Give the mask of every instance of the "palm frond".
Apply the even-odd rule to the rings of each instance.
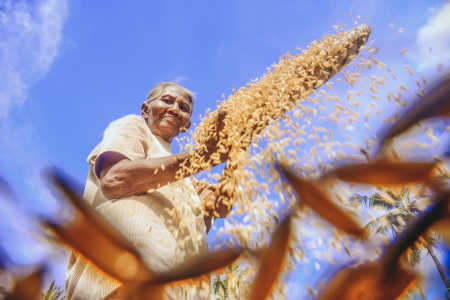
[[[415,267],[419,264],[420,264],[421,260],[422,248],[417,245],[418,244],[413,244],[407,249],[403,255],[402,259],[406,260],[407,264],[414,268]]]
[[[425,246],[431,248],[436,248],[437,246],[438,238],[434,236],[434,233],[430,231],[428,231],[421,235],[421,236],[419,239],[420,242]]]
[[[412,191],[411,187],[407,186],[404,186],[402,189],[399,197],[402,199],[406,198],[411,196]]]
[[[355,208],[364,209],[382,208],[384,210],[390,210],[396,207],[393,205],[388,201],[379,193],[376,193],[369,197],[365,195],[355,194],[351,197],[350,202]]]
[[[228,291],[226,279],[223,280],[218,276],[217,275],[213,283],[213,289],[217,299],[227,299],[228,297]]]
[[[351,206],[358,209],[362,209],[367,208],[365,205],[368,200],[367,199],[368,197],[364,195],[357,194],[355,193],[350,197],[349,202]]]
[[[64,300],[65,298],[64,294],[63,296],[64,290],[64,289],[65,288],[56,286],[55,280],[53,280],[50,285],[46,292],[41,295],[41,300]]]
[[[413,212],[409,209],[404,209],[405,213],[403,216],[402,216],[406,224],[410,224],[410,223],[415,221],[419,216],[420,215]]]
[[[442,190],[449,186],[449,176],[445,174],[440,174],[434,178],[433,179],[431,185],[432,183],[433,187],[437,188],[441,190]]]
[[[393,229],[392,227],[395,223],[398,216],[404,216],[408,213],[402,209],[398,208],[394,208],[389,212],[385,214],[384,214],[368,223],[368,224],[362,229],[368,231],[370,233],[380,233],[386,235],[387,235],[388,231]]]
[[[410,211],[416,214],[417,215],[422,214],[432,203],[431,198],[427,196],[426,197],[416,198],[415,201],[412,201],[410,207]]]
[[[435,235],[437,239],[441,240],[448,245],[450,245],[450,234],[448,231],[448,229],[443,230],[442,231],[440,227],[435,225],[434,227],[433,225],[433,234]],[[448,228],[448,225],[446,224],[447,225],[446,228]],[[443,225],[438,224],[441,226]]]
[[[385,193],[394,200],[397,205],[401,205],[401,199],[400,194],[401,196],[401,190],[398,194],[392,190],[388,189],[390,190],[384,190]]]
[[[389,228],[390,230],[391,224],[391,217],[390,213],[383,215],[368,223],[363,229],[363,230],[372,234],[375,233],[380,233],[384,235],[387,235]]]

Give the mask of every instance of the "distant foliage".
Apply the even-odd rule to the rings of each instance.
[[[53,280],[47,291],[41,295],[40,299],[43,300],[63,300],[65,299],[65,295],[63,295],[64,291],[64,289],[65,288],[56,286],[55,281],[56,280]]]
[[[251,282],[249,278],[252,274],[250,268],[247,268],[243,271],[239,269],[240,265],[238,264],[234,264],[227,268],[223,274],[217,274],[214,280],[213,284],[213,288],[216,300],[221,300],[234,299],[238,300],[243,299],[247,299]]]
[[[391,233],[395,240],[405,228],[420,216],[429,204],[429,198],[422,188],[418,190],[418,197],[411,188],[405,185],[398,194],[393,192],[388,189],[380,189],[370,197],[358,195],[355,195],[355,200],[357,200],[362,207],[376,209],[386,212],[384,214],[367,224],[365,229],[371,233],[379,233],[385,235]],[[433,232],[426,232],[421,237],[418,243],[412,244],[404,255],[405,260],[413,267],[417,266],[421,260],[421,253],[423,249],[436,248],[437,240]]]
[[[368,223],[364,229],[371,233],[377,233],[385,235],[391,234],[395,239],[418,218],[427,210],[430,202],[430,198],[426,190],[425,186],[418,186],[412,187],[408,186],[404,186],[399,193],[395,193],[388,189],[380,189],[370,197],[354,194],[354,203],[364,208],[370,208],[384,211],[385,213]],[[421,255],[424,250],[431,256],[443,281],[446,286],[446,296],[449,300],[448,292],[450,287],[449,282],[444,270],[433,249],[437,248],[438,239],[441,237],[436,231],[428,230],[419,237],[418,241],[412,244],[404,254],[403,258],[413,267],[417,266],[421,260]],[[435,179],[435,185],[438,184],[445,186],[446,177],[441,177]]]

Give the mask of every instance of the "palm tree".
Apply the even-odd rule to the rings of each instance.
[[[41,300],[63,300],[65,299],[65,295],[63,295],[64,289],[61,287],[56,286],[55,281],[54,279],[46,292],[41,294]]]
[[[217,274],[215,280],[214,278],[213,286],[214,292],[216,299],[217,300],[224,300],[228,298],[228,283],[226,277],[223,281],[222,278],[218,275]]]
[[[216,274],[216,278],[214,279],[213,286],[214,292],[217,300],[235,299],[238,300],[242,299],[246,299],[248,296],[249,287],[251,283],[249,280],[252,274],[251,269],[247,268],[243,271],[239,269],[240,265],[238,264],[234,264],[227,268],[223,274]],[[232,293],[230,296],[230,289],[231,288]]]
[[[421,215],[428,205],[430,200],[424,187],[412,187],[406,186],[401,189],[399,193],[395,193],[390,190],[380,188],[371,197],[355,194],[352,202],[359,207],[366,208],[380,209],[386,212],[386,213],[373,220],[366,225],[364,229],[371,233],[379,233],[385,235],[391,233],[394,239],[412,222]],[[433,260],[444,283],[447,289],[450,289],[450,284],[441,264],[436,256],[434,252],[439,237],[436,233],[429,230],[422,235],[417,242],[406,251],[403,258],[413,267],[420,263],[422,251],[426,250]]]

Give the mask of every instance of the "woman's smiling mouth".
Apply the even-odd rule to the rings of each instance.
[[[176,124],[178,126],[180,122],[181,121],[177,118],[172,116],[167,116],[166,114],[163,119],[171,122],[172,123]]]

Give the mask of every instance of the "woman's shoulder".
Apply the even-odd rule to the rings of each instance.
[[[133,114],[131,114],[120,118],[112,122],[111,124],[118,123],[135,123],[138,125],[145,125],[145,119],[141,116]]]
[[[120,118],[110,123],[106,131],[108,131],[112,129],[127,128],[132,128],[135,130],[141,130],[145,131],[148,127],[146,124],[145,119],[141,116],[131,114]]]

